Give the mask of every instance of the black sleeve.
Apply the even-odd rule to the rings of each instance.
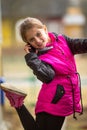
[[[73,54],[78,54],[87,53],[87,39],[83,39],[75,38],[77,39],[70,38],[64,35],[63,35],[65,38],[69,47]]]
[[[49,83],[54,77],[55,76],[55,72],[51,66],[51,65],[48,64],[44,62],[39,59],[36,53],[30,53],[26,55],[25,56],[25,60],[27,65],[32,69],[34,74],[36,75],[37,79],[38,79],[43,82],[45,83]]]

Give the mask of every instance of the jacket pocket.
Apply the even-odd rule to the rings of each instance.
[[[62,97],[65,93],[64,87],[63,86],[58,84],[57,87],[55,94],[51,103],[56,104]]]

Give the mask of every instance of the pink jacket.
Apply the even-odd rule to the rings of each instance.
[[[44,83],[42,85],[41,89],[39,93],[38,99],[36,105],[35,112],[37,113],[42,112],[46,112],[54,115],[61,116],[67,116],[76,112],[79,112],[79,114],[82,110],[80,103],[80,92],[79,81],[79,77],[77,73],[74,57],[74,56],[71,52],[64,37],[62,35],[58,35],[58,43],[55,39],[53,34],[50,34],[50,36],[52,40],[52,44],[49,44],[48,42],[47,46],[53,45],[53,49],[52,49],[46,53],[38,57],[42,60],[50,64],[51,64],[54,69],[56,74],[53,80],[49,83],[48,84]],[[59,92],[60,94],[60,88],[57,92],[57,90],[59,86],[62,86],[63,94],[62,96],[59,94],[61,96],[61,98],[58,98],[56,102],[54,98],[57,98],[58,95],[56,95],[59,90]]]

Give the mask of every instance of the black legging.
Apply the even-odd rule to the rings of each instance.
[[[24,130],[61,130],[62,126],[64,122],[65,117],[59,116],[54,116],[44,112],[42,112],[36,115],[36,119],[35,121],[32,115],[31,115],[24,105],[20,108],[16,108],[16,110],[18,114],[22,124],[24,128]]]

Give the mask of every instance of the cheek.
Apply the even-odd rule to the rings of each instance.
[[[47,42],[48,36],[45,32],[42,37],[43,37],[43,40]]]

